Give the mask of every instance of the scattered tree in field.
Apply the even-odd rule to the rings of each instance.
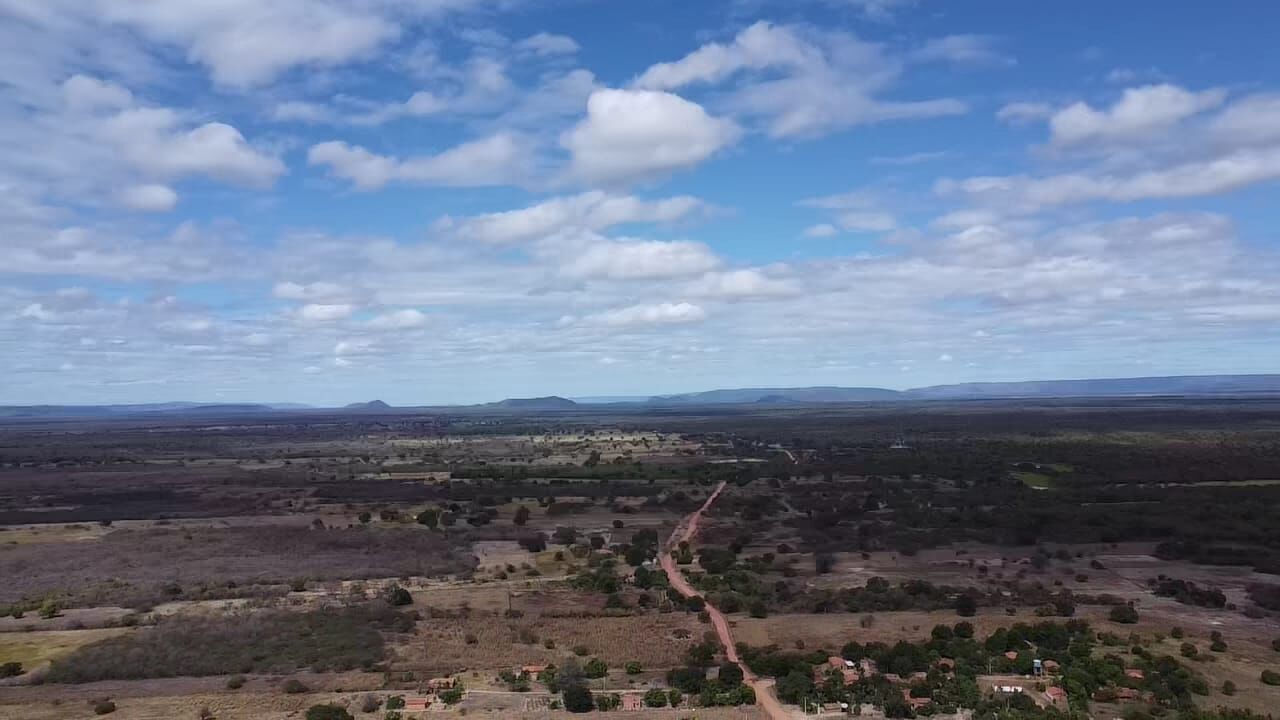
[[[419,513],[416,518],[416,522],[429,528],[434,529],[438,526],[441,519],[440,513],[437,509],[429,508]]]
[[[23,673],[22,663],[13,661],[0,664],[0,678],[4,678],[15,677]]]
[[[975,599],[971,594],[965,593],[961,593],[957,598],[955,602],[955,609],[958,615],[965,617],[971,617],[975,615],[977,610],[977,604]]]
[[[50,598],[45,600],[40,607],[39,612],[39,617],[46,619],[50,619],[58,617],[61,613],[59,604],[54,600]]]
[[[408,590],[398,585],[394,585],[389,591],[387,595],[387,601],[394,606],[402,606],[412,604],[413,600],[412,596]]]
[[[305,714],[305,720],[354,720],[354,717],[344,708],[336,705],[328,704],[320,704],[309,707]]]
[[[594,708],[594,700],[592,694],[584,685],[579,684],[563,688],[562,697],[565,709],[571,712],[578,713],[591,712]]]
[[[531,513],[528,507],[521,505],[516,510],[513,519],[514,524],[518,526],[524,526],[529,520]]]
[[[441,701],[448,705],[452,705],[456,704],[462,700],[464,695],[462,687],[454,687],[440,692],[439,696]]]
[[[1236,694],[1237,686],[1231,680],[1227,680],[1222,683],[1221,690],[1222,694],[1230,696]]]
[[[595,679],[602,678],[606,676],[608,672],[608,666],[604,661],[598,658],[591,658],[584,667],[584,674],[586,678]]]
[[[1272,686],[1280,686],[1280,674],[1272,670],[1263,670],[1260,675],[1260,679],[1264,684]]]
[[[624,667],[626,673],[632,675],[642,673],[642,664],[638,661],[628,661]]]
[[[226,688],[234,690],[243,687],[246,681],[243,675],[232,675],[226,682]]]
[[[740,666],[736,663],[731,662],[727,662],[720,666],[718,678],[721,685],[725,688],[732,688],[739,685],[743,682],[744,674]]]
[[[97,715],[105,715],[115,712],[117,708],[114,702],[107,700],[102,700],[97,702],[93,706],[93,712]]]
[[[309,689],[303,682],[296,678],[290,678],[285,681],[282,688],[286,694],[300,694],[308,692]]]
[[[1109,613],[1109,619],[1113,622],[1124,624],[1134,624],[1138,622],[1139,616],[1138,612],[1133,605],[1126,604],[1113,607]]]
[[[386,708],[389,710],[396,710],[403,709],[405,705],[405,701],[403,696],[396,695],[388,698],[386,702]]]
[[[668,692],[668,701],[671,707],[675,708],[679,706],[683,700],[683,696],[680,690],[676,688],[671,688]]]
[[[371,513],[367,511],[364,511],[358,514],[358,519],[361,524],[367,524],[371,521],[372,517]]]

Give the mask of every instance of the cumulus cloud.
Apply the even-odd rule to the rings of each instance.
[[[178,199],[177,193],[167,186],[159,184],[145,184],[132,186],[121,191],[119,198],[121,204],[131,209],[143,212],[162,212],[171,210],[176,206]]]
[[[964,103],[950,98],[910,101],[881,100],[877,96],[900,78],[905,61],[889,56],[880,45],[865,42],[848,33],[816,31],[794,26],[780,26],[761,21],[741,31],[731,43],[710,43],[676,61],[656,64],[640,75],[635,83],[638,87],[669,90],[685,87],[726,82],[741,74],[750,75],[727,96],[724,105],[734,112],[764,119],[769,133],[776,137],[812,137],[853,126],[899,119],[935,117],[966,112]]]
[[[833,225],[829,223],[821,223],[810,226],[804,230],[804,236],[811,238],[822,238],[831,237],[839,233],[838,229]]]
[[[1104,110],[1098,110],[1083,102],[1077,102],[1053,114],[1049,120],[1052,141],[1056,144],[1067,145],[1091,141],[1119,141],[1140,137],[1153,131],[1169,127],[1187,118],[1220,105],[1226,97],[1225,91],[1218,89],[1194,92],[1169,84],[1160,84],[1127,89],[1116,103]]]
[[[331,175],[350,181],[359,190],[375,190],[392,181],[460,187],[517,184],[525,179],[528,158],[520,140],[510,133],[499,133],[458,145],[437,154],[400,159],[373,153],[363,147],[353,146],[341,141],[330,141],[313,145],[308,152],[309,165],[327,167]]]
[[[402,309],[376,316],[367,323],[369,327],[380,330],[403,330],[421,327],[427,323],[427,316],[416,309]]]
[[[515,47],[519,50],[527,51],[539,55],[554,55],[571,54],[579,51],[579,45],[572,37],[544,32],[539,32],[516,43]]]
[[[584,323],[619,328],[685,324],[699,322],[705,319],[706,313],[701,307],[685,302],[674,303],[665,302],[654,304],[639,304],[589,315],[582,319]]]
[[[461,218],[443,217],[435,225],[436,229],[465,239],[498,244],[507,244],[531,241],[571,229],[599,231],[627,223],[667,223],[687,218],[707,207],[699,199],[689,196],[678,196],[649,201],[633,195],[621,195],[594,190],[571,196],[557,197],[520,209]]]
[[[327,304],[307,303],[297,310],[297,317],[304,322],[317,323],[326,323],[349,318],[355,311],[355,306],[343,303],[337,304]]]
[[[692,296],[730,300],[740,300],[787,297],[797,295],[800,291],[799,285],[793,278],[781,277],[772,277],[762,270],[754,268],[747,268],[707,273],[690,285],[689,292]]]
[[[627,280],[680,277],[700,273],[717,266],[720,260],[702,243],[678,241],[608,240],[592,243],[564,258],[560,268],[561,273],[571,278]]]
[[[590,182],[616,183],[655,178],[699,164],[735,142],[740,134],[738,127],[731,121],[711,116],[699,105],[670,93],[657,91],[604,89],[592,93],[587,103],[587,117],[561,137],[561,144],[571,153],[571,173]]]

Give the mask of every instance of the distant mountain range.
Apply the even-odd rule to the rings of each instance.
[[[1280,374],[1261,375],[1225,375],[970,383],[933,386],[903,390],[863,387],[740,388],[657,396],[622,396],[567,398],[556,396],[510,399],[471,406],[454,406],[459,410],[562,411],[603,406],[634,407],[691,407],[709,405],[806,405],[830,403],[895,402],[952,400],[1137,397],[1171,396],[1194,397],[1280,397]],[[291,412],[333,412],[329,409],[297,404],[235,404],[173,402],[131,405],[31,406],[0,406],[0,419],[103,419],[132,416],[234,415]],[[380,400],[347,405],[339,410],[350,412],[399,412],[425,408],[394,407]]]

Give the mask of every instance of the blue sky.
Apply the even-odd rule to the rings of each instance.
[[[966,381],[1273,371],[1280,366],[1277,199],[1280,170],[1280,81],[1270,57],[1280,10],[1268,3],[951,3],[938,0],[825,0],[627,3],[580,0],[188,0],[180,4],[108,0],[0,1],[0,403],[84,403],[174,400],[341,403],[380,398],[396,404],[481,402],[508,396],[672,393],[718,387],[827,384],[903,387]]]

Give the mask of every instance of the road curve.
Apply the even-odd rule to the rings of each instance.
[[[705,608],[725,650],[727,658],[741,667],[744,675],[744,682],[755,690],[757,703],[772,720],[791,720],[794,716],[783,708],[773,692],[773,682],[759,678],[740,661],[728,622],[722,612],[707,602]],[[692,542],[696,535],[700,519],[726,487],[727,482],[721,482],[698,510],[691,514],[675,528],[659,558],[661,566],[666,573],[672,587],[685,597],[692,597],[698,594],[675,563],[671,553],[682,542]]]

